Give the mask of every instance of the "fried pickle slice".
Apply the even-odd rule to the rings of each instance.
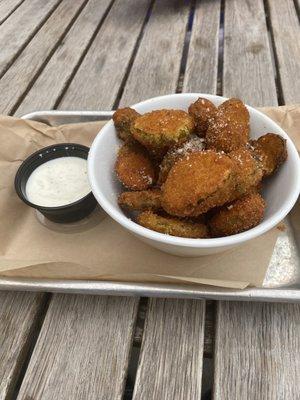
[[[156,110],[137,117],[131,126],[132,136],[150,151],[154,156],[159,157],[163,156],[167,152],[169,148],[185,141],[194,130],[194,122],[191,116],[183,110],[171,110],[163,109],[161,110]]]
[[[187,154],[203,150],[205,146],[203,139],[193,134],[188,140],[181,145],[172,148],[167,152],[162,161],[160,165],[158,181],[158,185],[162,185],[167,178],[169,172],[172,167],[176,161],[182,158]]]
[[[131,190],[145,190],[149,188],[154,183],[155,177],[155,171],[152,162],[150,158],[144,149],[139,144],[135,143],[126,143],[119,150],[115,166],[115,171],[118,178],[123,185],[127,188]]]
[[[168,235],[189,238],[204,238],[208,237],[208,231],[206,225],[201,223],[197,223],[168,216],[162,216],[151,211],[145,211],[138,216],[137,221],[139,224],[149,229]]]
[[[161,191],[158,189],[149,189],[142,191],[124,192],[119,195],[118,200],[119,205],[123,208],[130,210],[142,211],[147,210],[159,210],[161,207]]]
[[[235,187],[236,171],[236,163],[227,155],[208,150],[189,154],[182,159],[177,161],[171,169],[166,180],[162,188],[162,206],[167,213],[180,217],[191,216],[197,216],[206,212],[210,209],[214,207],[220,206],[230,201]]]
[[[212,218],[209,222],[209,226],[212,237],[220,237],[232,235],[243,232],[256,226],[262,221],[266,205],[264,200],[259,193],[252,193],[241,198],[228,205],[221,208]]]
[[[240,148],[233,151],[227,155],[236,163],[237,170],[236,181],[236,185],[234,190],[232,193],[232,200],[240,197],[250,192],[255,188],[259,186],[263,176],[263,170],[260,162],[255,155],[251,149],[245,148]]]
[[[251,140],[250,143],[255,153],[260,160],[262,165],[264,177],[272,175],[278,168],[287,158],[286,140],[279,135],[272,133],[267,133],[266,135],[262,136],[257,140]]]
[[[204,137],[208,128],[209,121],[212,117],[216,113],[217,109],[213,103],[207,99],[199,97],[197,101],[191,104],[188,109],[188,113],[193,117],[195,124],[195,131],[199,137]]]
[[[228,153],[241,147],[245,146],[249,138],[249,123],[250,119],[248,110],[240,100],[232,98],[226,101],[219,106],[215,114],[210,118],[206,136],[207,144],[207,148]]]
[[[140,114],[132,108],[126,107],[127,108],[123,108],[116,110],[112,117],[114,122],[115,127],[119,138],[125,141],[131,140],[132,138],[131,129],[131,125]]]

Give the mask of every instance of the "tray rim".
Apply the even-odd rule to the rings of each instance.
[[[73,280],[15,278],[7,277],[0,277],[0,290],[42,291],[69,293],[94,294],[122,296],[183,298],[198,299],[247,301],[282,302],[300,302],[300,290],[293,287],[263,288],[248,288],[241,290],[192,285],[174,284],[138,283],[131,282],[109,281]],[[22,119],[44,122],[59,117],[66,123],[73,123],[76,121],[94,121],[102,119],[110,119],[114,111],[61,111],[51,110],[49,111],[37,111],[21,116]]]
[[[189,299],[199,299],[243,301],[258,301],[271,302],[296,303],[300,302],[300,290],[293,288],[249,288],[241,290],[236,290],[203,286],[199,287],[190,285],[182,285],[146,283],[138,283],[111,281],[71,280],[11,278],[0,277],[0,290],[4,290],[41,292],[68,293],[121,296],[144,297],[182,298]]]

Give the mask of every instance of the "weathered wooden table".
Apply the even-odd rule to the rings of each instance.
[[[17,116],[38,109],[75,109],[106,110],[162,94],[182,91],[215,93],[239,97],[251,105],[262,106],[300,102],[299,70],[300,66],[299,0],[138,0],[0,0],[0,112]],[[300,400],[300,305],[201,301],[102,297],[97,296],[2,292],[0,296],[0,399],[104,399],[176,399],[200,399],[206,390],[208,370],[212,371],[212,398],[218,400],[271,399]]]

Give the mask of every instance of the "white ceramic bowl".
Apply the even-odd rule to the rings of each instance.
[[[118,205],[117,198],[122,189],[115,176],[114,168],[117,152],[121,142],[116,135],[114,126],[112,121],[108,122],[102,129],[95,139],[90,150],[88,160],[88,172],[93,193],[102,208],[116,221],[133,234],[143,241],[156,248],[171,254],[192,257],[217,253],[241,244],[266,232],[278,224],[289,212],[297,200],[300,190],[300,162],[296,148],[285,132],[268,117],[248,105],[250,116],[251,138],[256,138],[268,132],[276,133],[287,139],[288,159],[274,176],[264,184],[263,195],[267,203],[267,207],[264,219],[259,225],[254,228],[242,233],[226,237],[207,239],[190,239],[170,236],[152,231],[141,226],[129,219]],[[207,94],[189,94],[174,94],[153,98],[137,104],[132,107],[141,113],[163,108],[187,110],[188,106],[199,97],[204,97],[210,100],[217,106],[227,99],[226,98]]]

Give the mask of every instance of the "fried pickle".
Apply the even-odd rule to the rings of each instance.
[[[132,138],[131,129],[131,125],[133,122],[140,114],[133,109],[128,107],[124,108],[123,108],[116,110],[112,117],[114,122],[115,127],[119,138],[125,141],[131,140]]]
[[[272,175],[278,168],[287,158],[286,140],[280,136],[273,133],[269,133],[261,137],[257,140],[253,140],[249,142],[252,147],[254,152],[257,156],[261,162],[263,170],[264,176],[265,177]]]
[[[258,186],[262,179],[263,175],[263,171],[261,165],[259,161],[251,149],[245,148],[240,148],[233,151],[227,155],[236,163],[237,170],[235,190],[232,193],[232,200],[240,197],[248,193]]]
[[[210,209],[214,207],[220,206],[231,200],[232,194],[235,187],[236,171],[237,170],[236,163],[231,158],[226,155],[209,150],[189,154],[182,159],[177,161],[171,169],[166,180],[162,188],[162,206],[169,214],[181,217],[190,216],[197,216],[206,212]]]
[[[194,122],[191,116],[187,113],[181,110],[169,110],[163,109],[150,112],[136,118],[131,127],[131,131],[134,138],[148,149],[153,156],[160,157],[162,156],[167,152],[169,148],[185,141],[190,135],[194,129]]]
[[[254,227],[262,221],[265,209],[265,202],[259,193],[253,193],[243,197],[228,205],[221,208],[212,218],[209,222],[209,226],[212,237],[217,237],[233,235],[245,231]]]
[[[249,135],[249,113],[242,101],[233,98],[226,101],[219,106],[215,114],[210,118],[206,136],[207,144],[207,148],[228,153],[241,147],[245,146],[248,141]]]
[[[187,154],[203,150],[205,145],[204,144],[204,139],[200,138],[196,135],[192,135],[188,140],[181,145],[171,148],[164,157],[160,165],[159,175],[158,180],[158,185],[162,185],[167,178],[169,172],[172,167],[176,161],[182,158]]]
[[[213,103],[207,99],[203,98],[199,98],[198,100],[190,105],[188,109],[188,113],[193,117],[195,124],[195,131],[200,137],[204,137],[208,128],[209,121],[215,113],[216,113],[217,109]]]
[[[165,234],[182,237],[189,238],[204,238],[208,237],[208,231],[206,225],[189,221],[183,220],[168,216],[162,216],[151,211],[145,211],[138,216],[137,221],[139,224],[149,229]]]
[[[123,208],[130,210],[144,211],[145,210],[157,210],[161,208],[161,191],[158,189],[149,189],[142,191],[124,192],[119,195],[118,200],[119,205]]]
[[[145,190],[149,188],[154,182],[155,176],[155,172],[151,160],[145,150],[139,144],[133,143],[126,143],[119,150],[115,166],[115,171],[120,182],[127,188],[133,190]]]

